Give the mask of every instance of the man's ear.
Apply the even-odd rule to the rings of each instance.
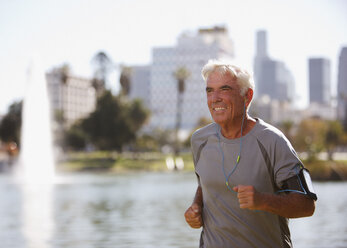
[[[253,97],[253,89],[249,88],[248,89],[245,95],[245,103],[247,107],[251,101]]]

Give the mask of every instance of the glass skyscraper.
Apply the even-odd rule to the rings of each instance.
[[[309,103],[317,103],[321,104],[330,105],[330,101],[331,91],[330,92],[331,83],[330,60],[323,58],[310,58],[309,61]]]

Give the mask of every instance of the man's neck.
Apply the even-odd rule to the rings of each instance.
[[[240,138],[241,136],[241,129],[242,121],[237,121],[239,122],[229,123],[227,125],[221,126],[221,133],[225,138],[232,139]],[[256,122],[257,121],[253,118],[247,115],[245,118],[242,129],[242,136],[246,135],[247,133],[251,131],[254,126]]]

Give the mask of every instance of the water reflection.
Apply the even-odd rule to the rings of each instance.
[[[164,247],[189,247],[196,246],[198,241],[198,231],[191,231],[184,222],[182,211],[191,201],[195,186],[195,179],[189,174],[143,174],[112,176],[106,176],[83,175],[64,177],[60,178],[54,188],[53,196],[54,200],[53,215],[55,226],[51,243],[53,247]]]
[[[83,174],[63,176],[59,177],[52,188],[27,188],[23,189],[18,185],[11,182],[5,176],[0,176],[0,229],[0,241],[1,247],[29,248],[83,248],[134,247],[167,248],[176,247],[183,248],[198,247],[200,230],[195,230],[188,227],[184,220],[183,213],[192,200],[197,185],[195,175],[191,173],[143,173],[116,175],[93,175]],[[299,248],[347,247],[347,213],[345,209],[347,202],[347,197],[344,193],[347,183],[314,183],[319,199],[314,217],[291,220],[291,228],[294,247]]]
[[[52,211],[52,184],[24,184],[20,185],[22,196],[23,203],[21,203],[22,211],[22,231],[28,248],[46,248],[50,247],[50,242],[52,237],[54,226]]]
[[[9,179],[0,175],[0,231],[0,242],[1,246],[6,247],[25,247],[25,240],[22,234],[22,228],[21,230],[22,220],[21,214],[22,212],[21,207],[23,204],[22,196],[17,186],[12,184]]]

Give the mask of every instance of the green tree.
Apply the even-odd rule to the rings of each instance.
[[[149,114],[148,110],[143,107],[143,104],[141,100],[140,99],[136,99],[133,101],[129,103],[131,104],[128,104],[127,113],[127,117],[130,121],[131,126],[130,127],[133,132],[137,132],[137,130],[139,130],[145,122],[149,116]]]
[[[333,159],[333,154],[337,146],[342,144],[345,138],[343,127],[339,121],[327,121],[327,130],[325,134],[325,146],[328,153],[328,159],[331,160]]]
[[[78,121],[77,123],[70,127],[64,134],[64,146],[68,148],[69,149],[77,150],[81,150],[85,148],[87,143],[87,137],[85,133],[80,127],[80,123]]]
[[[324,120],[314,118],[302,120],[298,127],[294,140],[294,145],[298,151],[303,151],[308,153],[308,159],[315,159],[319,152],[323,151],[325,147],[325,135],[327,131],[327,126]]]
[[[135,148],[136,150],[147,151],[155,151],[160,152],[163,147],[166,146],[173,147],[175,143],[175,134],[173,130],[164,130],[159,128],[155,128],[151,133],[147,133],[143,134],[139,137],[136,139]]]
[[[290,120],[286,120],[281,123],[279,127],[284,134],[288,139],[291,142],[293,142],[293,135],[292,133],[294,125],[294,122]]]
[[[159,147],[158,142],[154,136],[150,134],[145,133],[136,139],[133,150],[138,151],[147,151],[145,152],[152,151],[159,151]]]
[[[139,101],[131,102],[122,102],[119,97],[113,96],[110,91],[106,90],[102,96],[98,100],[96,110],[86,119],[82,120],[81,125],[82,130],[86,133],[89,141],[96,147],[102,150],[116,150],[121,151],[123,145],[127,144],[135,140],[137,131],[140,129],[145,122],[148,116],[148,112],[144,109]]]
[[[323,151],[327,151],[329,160],[333,160],[333,154],[337,147],[345,143],[346,139],[346,135],[344,132],[342,124],[338,121],[321,120],[321,119],[312,118],[303,120],[299,125],[296,135],[295,134],[294,144],[297,150],[302,151],[307,151],[309,159],[315,159],[318,153]]]
[[[20,138],[22,119],[22,101],[18,101],[20,102],[15,102],[10,105],[7,113],[3,118],[0,123],[0,137],[2,141],[7,142],[14,142],[18,145],[20,145]]]

